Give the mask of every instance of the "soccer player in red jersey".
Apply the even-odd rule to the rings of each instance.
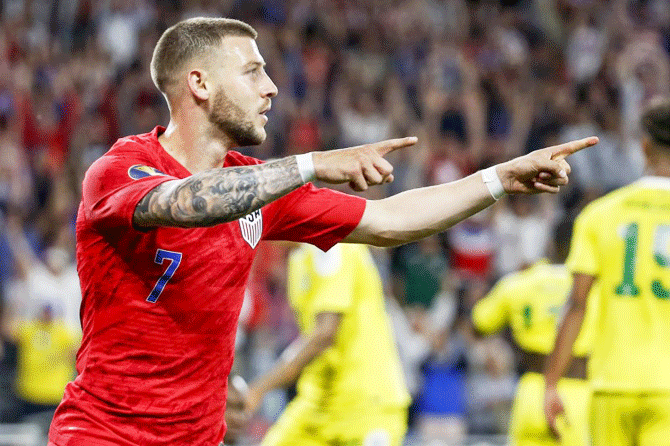
[[[266,114],[278,89],[265,72],[263,59],[255,43],[256,31],[245,23],[228,19],[196,18],[178,23],[164,33],[155,47],[151,68],[153,79],[171,107],[168,128],[157,127],[150,133],[122,138],[86,172],[77,222],[77,260],[83,295],[81,310],[83,341],[77,356],[77,378],[67,386],[50,428],[51,446],[141,446],[162,445],[216,446],[223,439],[227,378],[232,362],[235,331],[246,282],[259,240],[288,240],[312,243],[325,251],[339,241],[389,246],[409,242],[442,230],[488,206],[504,193],[556,192],[568,179],[567,155],[598,142],[595,137],[540,150],[448,184],[408,191],[382,200],[370,201],[310,185],[309,180],[350,184],[357,190],[392,180],[392,167],[382,156],[390,151],[415,144],[416,138],[405,138],[340,150],[293,156],[265,163],[229,149],[261,143],[265,138]]]

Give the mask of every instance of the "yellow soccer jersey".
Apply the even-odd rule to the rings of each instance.
[[[599,285],[601,310],[598,318],[590,367],[594,389],[610,391],[670,391],[668,372],[670,368],[670,178],[646,177],[637,182],[613,192],[595,201],[585,208],[576,221],[570,253],[567,263],[572,271],[596,276]]]
[[[484,298],[477,302],[473,310],[472,318],[475,328],[486,334],[495,332],[509,324],[516,343],[524,351],[546,355],[552,351],[563,308],[572,286],[572,278],[568,269],[561,265],[550,264],[543,260],[522,271],[509,274],[503,277]],[[574,356],[586,356],[590,351],[593,334],[593,323],[595,306],[589,305],[582,330],[574,345],[573,352]]]
[[[80,340],[78,336],[70,330],[63,320],[58,320],[48,324],[44,324],[38,321],[25,322],[20,325],[17,332],[17,339],[19,347],[16,386],[17,393],[25,400],[36,404],[55,405],[61,401],[66,384],[75,376],[75,365],[74,353]]]
[[[368,248],[363,245],[340,244],[325,253],[310,245],[304,245],[290,255],[288,270],[288,295],[302,334],[307,335],[313,330],[316,315],[323,312],[342,313],[342,318],[335,344],[314,360],[305,368],[297,384],[299,397],[307,398],[319,405],[330,410],[348,410],[355,406],[374,404],[379,407],[406,407],[410,402],[386,311],[381,280]]]

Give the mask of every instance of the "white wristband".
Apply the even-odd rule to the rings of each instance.
[[[484,183],[487,187],[490,193],[495,200],[499,199],[505,195],[505,191],[496,170],[496,166],[492,166],[481,171],[482,179]]]
[[[313,157],[311,152],[309,153],[296,155],[296,160],[298,169],[303,183],[306,183],[315,179],[315,170],[313,162]]]

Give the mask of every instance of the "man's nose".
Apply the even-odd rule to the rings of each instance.
[[[266,75],[266,81],[262,90],[262,96],[265,97],[270,98],[275,97],[278,93],[278,88],[270,78],[270,77]]]

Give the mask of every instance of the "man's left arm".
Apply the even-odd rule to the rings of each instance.
[[[359,225],[342,241],[352,243],[364,243],[384,247],[394,246],[410,242],[443,231],[494,203],[493,192],[489,191],[490,176],[481,171],[460,180],[444,184],[410,190],[384,199],[368,201]],[[599,142],[596,136],[538,150],[495,166],[495,172],[505,193],[512,194],[532,194],[544,192],[557,193],[562,185],[567,184],[570,167],[565,158],[574,153]]]

